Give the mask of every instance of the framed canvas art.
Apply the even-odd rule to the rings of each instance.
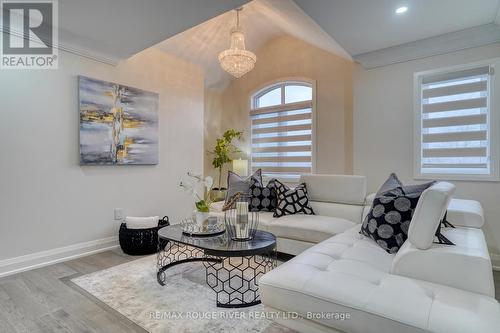
[[[158,164],[158,112],[159,94],[115,83],[98,80],[79,75],[79,108],[80,130],[80,165],[151,165]]]

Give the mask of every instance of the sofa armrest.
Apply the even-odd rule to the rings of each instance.
[[[365,218],[368,214],[370,210],[376,195],[376,193],[371,193],[366,196],[363,210],[361,222],[362,224]]]
[[[447,212],[447,220],[455,226],[458,226],[474,228],[481,228],[484,224],[484,215],[483,210],[481,204],[477,201],[472,200],[456,199],[452,199],[448,207]]]
[[[374,198],[375,200],[376,193],[371,193],[367,195],[365,199],[365,206],[370,206],[372,205]]]
[[[495,298],[495,293],[491,262],[483,232],[479,229],[458,227],[442,229],[442,234],[456,245],[445,245],[433,243],[429,249],[421,250],[407,240],[400,249],[394,258],[391,269],[391,273],[449,286],[489,296]]]

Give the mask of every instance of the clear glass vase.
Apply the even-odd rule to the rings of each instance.
[[[254,235],[258,228],[259,220],[259,212],[254,212],[249,210],[250,196],[239,195],[239,197],[235,200],[233,204],[225,213],[224,219],[227,233],[231,239],[239,241],[245,241],[253,239]]]

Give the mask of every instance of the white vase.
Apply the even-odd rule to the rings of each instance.
[[[194,213],[195,219],[195,223],[196,221],[197,226],[201,228],[202,227],[204,222],[208,219],[209,215],[209,213],[207,212],[201,212],[196,210]]]

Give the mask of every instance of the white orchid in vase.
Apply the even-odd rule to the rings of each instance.
[[[204,178],[200,175],[189,172],[187,174],[194,182],[186,182],[180,181],[180,187],[187,192],[194,198],[197,211],[203,213],[208,213],[210,209],[212,202],[209,195],[205,196],[208,198],[203,198],[198,194],[198,190],[199,186],[203,186],[204,189],[205,187],[208,194],[212,190],[213,182],[213,178],[209,176]]]

